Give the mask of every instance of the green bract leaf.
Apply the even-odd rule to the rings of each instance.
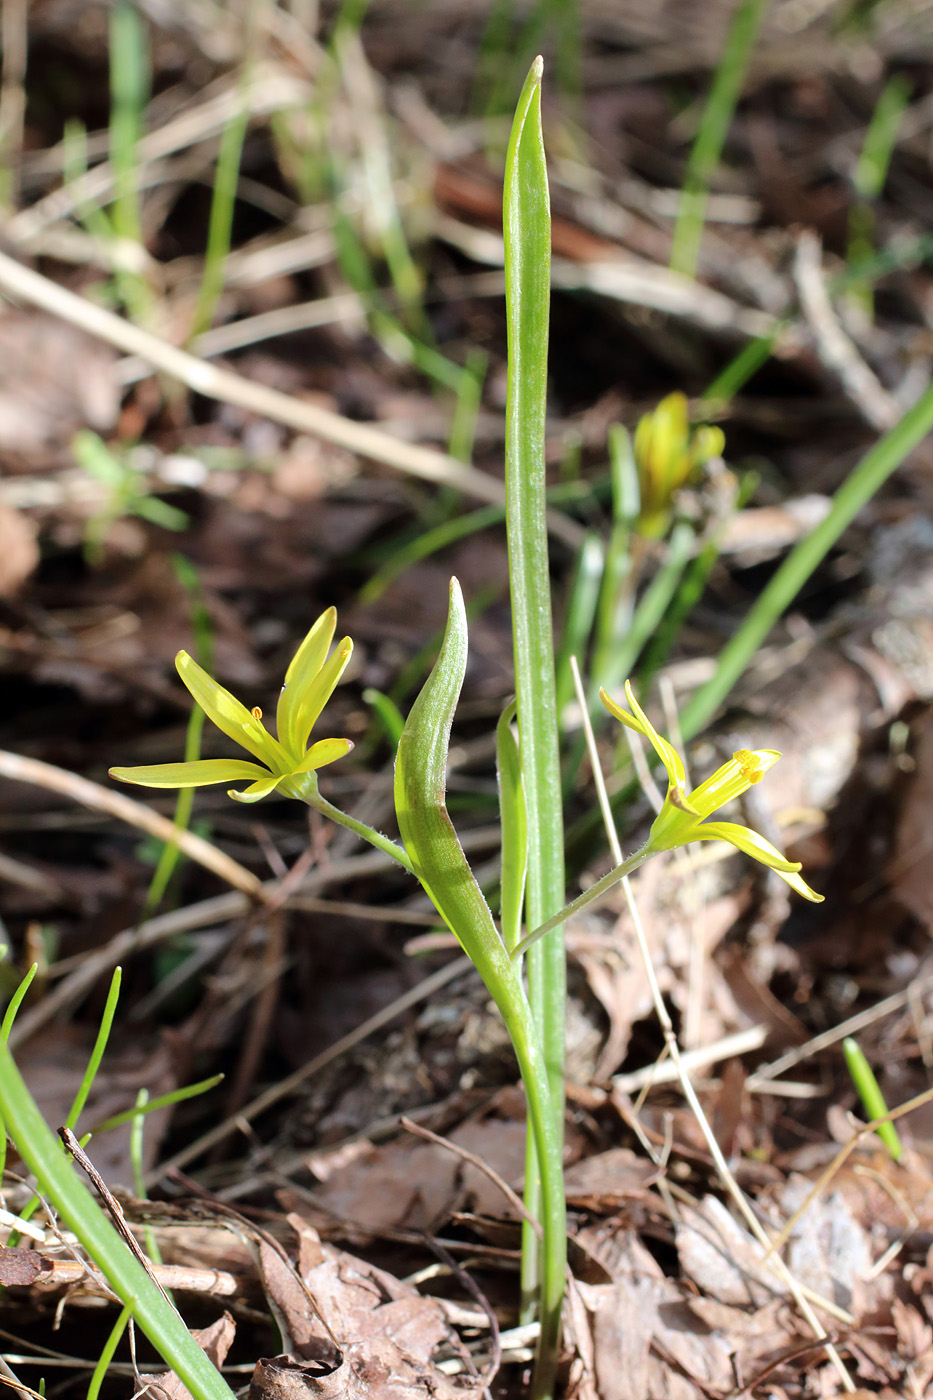
[[[485,899],[470,868],[446,808],[446,765],[451,727],[464,676],[468,649],[466,617],[458,581],[451,579],[448,624],[439,657],[409,715],[397,751],[394,788],[396,812],[402,840],[416,874],[440,914],[456,936],[495,997],[497,987],[514,982],[514,971]]]

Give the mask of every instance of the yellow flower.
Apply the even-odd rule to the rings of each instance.
[[[184,684],[212,722],[259,762],[223,758],[127,768],[112,768],[109,775],[121,781],[159,788],[187,788],[250,778],[252,783],[242,791],[229,790],[229,797],[246,802],[256,802],[278,788],[288,796],[303,797],[302,789],[316,788],[315,770],[344,756],[354,747],[348,738],[321,739],[307,748],[311,730],[337,684],[352,653],[352,641],[345,637],[327,659],[336,624],[336,610],[330,607],[313,625],[288,667],[276,709],[277,739],[265,727],[259,707],[249,710],[202,669],[184,650],[178,653],[175,665]]]
[[[789,861],[763,837],[748,827],[729,822],[714,822],[707,820],[716,810],[757,783],[781,756],[778,751],[741,749],[700,786],[687,794],[685,764],[672,746],[657,733],[635,698],[630,683],[626,681],[625,692],[632,713],[625,712],[603,689],[599,692],[604,705],[619,721],[647,738],[663,763],[668,776],[668,790],[662,807],[650,831],[645,851],[651,853],[669,850],[694,841],[723,840],[773,870],[803,897],[813,902],[822,902],[823,897],[811,889],[799,875],[801,863]]]
[[[639,533],[654,539],[664,534],[670,519],[670,509],[674,496],[687,481],[695,468],[723,452],[725,438],[719,427],[701,426],[690,432],[688,417],[688,404],[685,395],[678,391],[666,396],[653,411],[640,418],[634,435],[633,450],[640,490]]]

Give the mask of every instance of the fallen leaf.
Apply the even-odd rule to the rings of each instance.
[[[36,536],[36,529],[31,520],[21,512],[0,501],[0,596],[8,597],[15,594],[39,563],[40,554]]]
[[[778,1275],[764,1263],[762,1246],[736,1222],[718,1197],[706,1196],[698,1209],[683,1207],[681,1220],[676,1226],[675,1237],[683,1273],[700,1291],[724,1303],[742,1306],[762,1306],[772,1298],[784,1294],[787,1290]]]
[[[38,1276],[51,1268],[50,1262],[31,1249],[3,1247],[0,1250],[0,1282],[4,1287],[13,1286],[30,1286]]]

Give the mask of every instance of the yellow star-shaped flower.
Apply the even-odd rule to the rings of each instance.
[[[620,722],[647,738],[665,767],[668,777],[668,790],[662,807],[651,828],[645,850],[647,854],[674,849],[694,841],[723,840],[773,870],[803,897],[813,902],[822,902],[823,897],[811,889],[799,875],[801,863],[788,861],[769,841],[748,827],[734,823],[707,820],[715,811],[756,784],[782,755],[776,750],[739,750],[706,781],[688,793],[685,765],[676,750],[658,734],[635,698],[630,683],[626,681],[625,692],[632,713],[623,710],[604,689],[599,692],[604,705]]]
[[[184,684],[213,724],[259,762],[223,758],[125,768],[112,768],[109,775],[121,781],[159,788],[188,788],[251,778],[247,788],[228,792],[232,799],[254,803],[278,788],[285,795],[301,799],[309,785],[316,789],[315,770],[344,756],[354,747],[348,738],[323,739],[307,747],[311,730],[337,684],[352,654],[352,641],[345,637],[328,659],[328,655],[336,624],[336,610],[330,607],[313,625],[288,668],[277,706],[275,738],[265,727],[260,709],[249,710],[183,651],[176,656],[176,667]]]

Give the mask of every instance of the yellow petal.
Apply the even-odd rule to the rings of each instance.
[[[330,607],[319,617],[307,634],[287,669],[277,708],[276,725],[279,740],[291,755],[300,757],[304,748],[298,733],[298,718],[302,699],[310,685],[323,666],[335,631],[337,617],[336,608]]]
[[[719,839],[727,842],[770,868],[786,873],[799,871],[801,867],[799,862],[791,862],[767,840],[749,827],[729,822],[704,822],[696,828],[696,839]]]
[[[233,800],[245,803],[252,803],[260,800],[270,794],[281,780],[281,775],[265,773],[264,776],[242,791],[229,790],[227,795]]]
[[[183,682],[197,703],[218,728],[240,746],[246,749],[271,769],[281,771],[286,766],[282,749],[264,727],[246,707],[206,672],[185,652],[181,650],[176,657],[176,667]]]
[[[303,755],[312,728],[336,686],[352,654],[353,644],[349,637],[345,637],[317,673],[301,691],[297,699],[297,706],[294,718],[294,736],[296,744],[296,756]]]
[[[727,802],[743,793],[759,781],[781,757],[780,752],[772,750],[753,750],[737,750],[731,759],[689,795],[691,805],[704,817],[710,815]]]
[[[124,768],[118,766],[109,770],[110,776],[119,781],[160,788],[189,788],[242,779],[266,777],[267,769],[243,760],[227,759],[203,760]]]
[[[630,681],[625,681],[625,693],[642,733],[647,737],[663,763],[667,772],[671,786],[684,790],[687,781],[685,767],[681,758],[674,748],[658,734],[636,699]]]
[[[312,772],[343,757],[353,749],[354,745],[348,738],[331,738],[318,741],[310,747],[303,762],[295,769],[296,773]]]
[[[800,863],[790,861],[760,834],[745,826],[724,822],[716,823],[704,822],[695,828],[693,839],[703,840],[714,839],[723,840],[773,870],[804,898],[816,903],[823,902],[823,897],[811,889],[799,875]]]

